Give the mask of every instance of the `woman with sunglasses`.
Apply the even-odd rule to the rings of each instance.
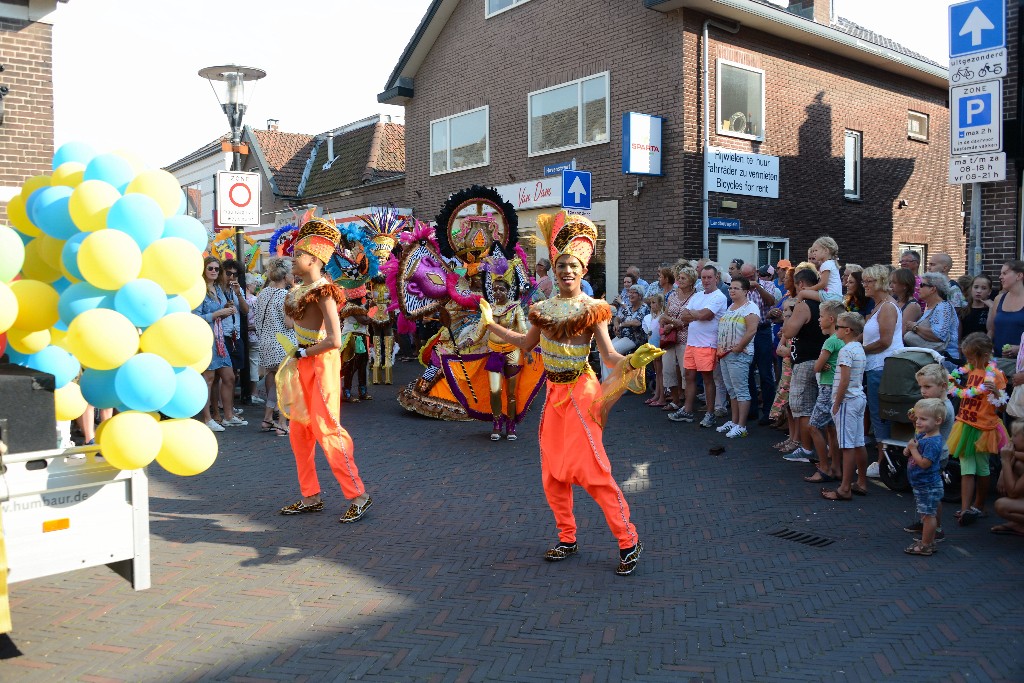
[[[212,361],[203,375],[206,380],[211,396],[202,412],[202,419],[213,432],[224,431],[225,426],[244,426],[248,423],[233,414],[233,400],[235,376],[226,338],[233,335],[232,320],[237,314],[238,308],[229,297],[227,279],[224,274],[221,262],[216,257],[208,256],[204,261],[204,281],[206,285],[206,296],[198,308],[192,311],[211,325],[214,336]],[[218,413],[218,401],[228,418],[222,421],[214,418],[213,414]],[[213,392],[215,379],[219,380],[219,392]]]

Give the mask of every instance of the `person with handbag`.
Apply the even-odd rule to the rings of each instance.
[[[660,347],[660,318],[663,314],[664,304],[664,298],[662,294],[656,293],[648,296],[645,301],[651,311],[644,318],[642,328],[651,346]],[[663,381],[662,364],[660,356],[652,362],[655,381],[653,395],[644,404],[654,407],[661,407],[665,406],[664,396],[665,392]]]
[[[912,324],[904,335],[904,346],[933,349],[942,354],[948,361],[955,362],[959,357],[959,319],[953,306],[947,299],[947,288],[948,278],[940,273],[926,273],[921,276],[920,295],[925,305],[925,309],[920,318]]]
[[[673,413],[683,405],[683,391],[685,376],[683,369],[683,358],[687,342],[688,323],[682,320],[682,316],[688,302],[695,292],[695,286],[698,278],[697,271],[691,266],[684,264],[678,264],[675,271],[675,287],[666,300],[665,310],[659,320],[660,324],[659,345],[666,352],[662,359],[663,384],[670,393],[670,400],[662,409]]]

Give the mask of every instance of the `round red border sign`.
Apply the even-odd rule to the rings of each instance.
[[[243,208],[249,205],[252,198],[252,192],[245,183],[234,183],[228,191],[228,198],[231,203],[237,207]],[[235,195],[236,189],[240,188],[243,189],[246,194],[245,200],[242,202],[236,201]]]

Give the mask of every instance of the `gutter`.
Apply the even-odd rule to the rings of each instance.
[[[703,156],[704,168],[702,186],[702,256],[706,259],[710,258],[709,241],[709,191],[707,173],[707,158],[710,141],[708,98],[709,87],[708,80],[708,51],[709,29],[712,26],[733,34],[737,34],[741,27],[739,22],[732,26],[721,23],[713,19],[708,19],[703,22],[702,33],[702,61],[701,65],[702,93],[702,120]]]

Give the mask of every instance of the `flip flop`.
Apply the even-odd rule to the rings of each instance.
[[[1024,537],[1024,531],[1006,524],[1001,524],[991,527],[990,532],[997,535],[1002,535]]]
[[[816,473],[808,477],[804,477],[804,481],[810,483],[828,483],[838,481],[836,478],[816,467]]]
[[[262,420],[261,425],[260,432],[267,432],[274,431],[275,427],[274,423],[272,421]]]
[[[866,489],[862,487],[855,483],[851,485],[851,490],[852,494],[859,496],[867,496],[868,494]]]
[[[826,500],[847,502],[851,501],[853,496],[843,497],[838,491],[825,488],[821,489],[821,497]]]

